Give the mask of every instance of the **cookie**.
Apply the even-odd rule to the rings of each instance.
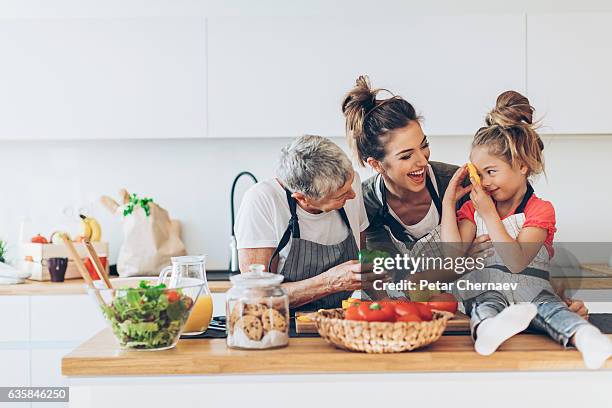
[[[258,317],[251,315],[245,315],[236,322],[236,328],[240,328],[250,340],[257,341],[261,340],[263,333],[263,326],[261,321]]]
[[[264,304],[260,304],[259,303],[255,304],[244,304],[243,307],[243,315],[250,315],[254,316],[259,317],[268,309]]]
[[[285,317],[277,310],[273,309],[269,309],[264,312],[261,318],[263,322],[263,327],[266,332],[272,330],[276,330],[281,332],[285,332],[287,328],[287,321]]]
[[[229,317],[229,325],[230,333],[233,333],[234,326],[237,321],[242,317],[241,308],[242,308],[242,304],[238,303],[236,303],[233,307]]]

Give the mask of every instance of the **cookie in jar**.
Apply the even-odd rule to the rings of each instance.
[[[230,277],[233,286],[227,293],[227,345],[234,348],[249,349],[267,349],[287,346],[289,339],[289,305],[287,293],[280,286],[283,279],[283,275],[263,272],[264,265],[251,265],[249,272]]]

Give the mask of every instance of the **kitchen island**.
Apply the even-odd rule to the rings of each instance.
[[[327,406],[357,401],[362,405],[393,399],[399,402],[426,403],[433,401],[461,404],[470,402],[470,395],[476,392],[500,399],[496,407],[517,406],[525,395],[542,395],[542,401],[562,401],[568,405],[588,402],[586,406],[602,406],[610,402],[602,390],[612,382],[612,360],[607,362],[604,370],[594,372],[585,370],[580,354],[574,349],[565,350],[546,336],[523,334],[509,340],[494,355],[486,357],[475,354],[470,336],[450,335],[421,350],[394,354],[362,354],[336,349],[320,338],[291,338],[289,347],[274,350],[254,351],[227,349],[224,339],[197,339],[181,340],[175,349],[157,352],[125,351],[120,349],[110,330],[106,329],[87,341],[62,359],[62,373],[69,378],[72,407],[97,407],[118,406],[132,400],[142,406],[155,402],[166,401],[183,406],[279,406]],[[599,388],[602,392],[584,394],[581,390]],[[545,399],[544,392],[553,394]]]

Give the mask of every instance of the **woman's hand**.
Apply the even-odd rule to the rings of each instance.
[[[458,169],[450,180],[444,195],[443,202],[452,205],[453,209],[455,206],[457,201],[459,200],[466,194],[472,190],[472,186],[463,187],[462,183],[465,178],[467,174],[467,168],[465,164]]]
[[[565,298],[564,300],[565,302],[568,306],[571,311],[577,314],[585,319],[588,319],[588,314],[589,312],[583,301],[576,299]]]
[[[472,242],[468,250],[466,255],[473,258],[484,258],[491,255],[492,251],[493,245],[488,234],[482,234],[484,235],[477,236]]]
[[[332,293],[343,291],[348,291],[372,288],[372,282],[378,280],[389,281],[390,277],[386,274],[375,274],[372,270],[372,265],[367,266],[362,264],[356,260],[351,260],[331,268],[321,275],[325,280]]]
[[[473,204],[476,211],[484,218],[495,216],[499,217],[494,203],[490,195],[486,193],[480,184],[473,184],[473,187],[470,193],[470,198]],[[473,183],[472,179],[470,179]]]

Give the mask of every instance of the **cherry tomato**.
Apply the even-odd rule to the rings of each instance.
[[[359,306],[359,311],[364,319],[364,320],[372,322],[378,321],[379,322],[390,322],[395,321],[395,309],[393,305],[389,302],[373,302],[369,303],[361,303]]]
[[[415,303],[414,302],[402,301],[396,301],[395,303],[394,301],[395,312],[397,316],[403,316],[409,314],[417,315],[419,314],[418,309]]]
[[[170,290],[172,291],[167,291],[166,294],[169,303],[172,303],[178,301],[180,298],[180,296],[178,292],[174,290]]]
[[[397,317],[397,322],[421,322],[422,320],[420,316],[415,314],[407,314]]]
[[[364,319],[359,310],[359,304],[357,303],[353,303],[346,309],[345,310],[345,314],[344,316],[345,320],[355,320],[360,321],[364,320]]]
[[[456,313],[458,308],[458,303],[456,302],[434,301],[432,302],[427,302],[428,306],[433,310],[437,310],[446,311],[452,313]]]
[[[453,313],[457,312],[458,305],[457,300],[452,294],[448,293],[435,294],[427,303],[432,309],[446,311]]]
[[[416,307],[418,310],[418,314],[423,320],[427,321],[431,321],[433,317],[431,308],[427,304],[423,303],[415,303]]]

